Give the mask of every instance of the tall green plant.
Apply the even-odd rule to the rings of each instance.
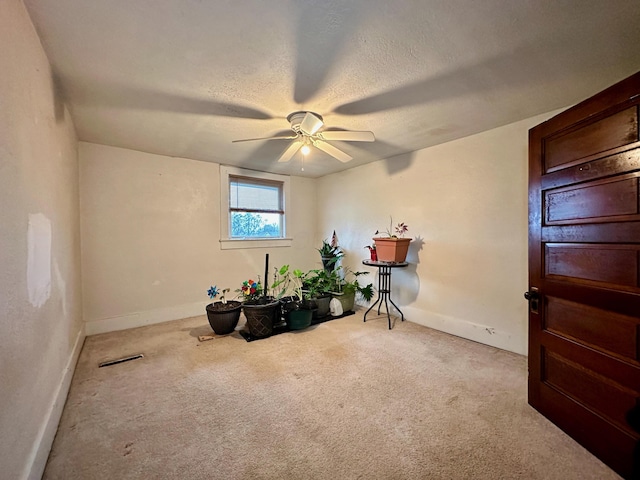
[[[271,286],[271,289],[278,299],[288,295],[293,295],[301,301],[310,299],[310,294],[303,289],[303,284],[307,274],[298,269],[291,270],[288,264],[279,268],[275,267],[274,282]]]

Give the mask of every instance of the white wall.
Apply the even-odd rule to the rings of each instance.
[[[49,64],[33,26],[21,0],[3,0],[0,11],[0,327],[0,476],[7,479],[40,478],[50,449],[83,338],[81,304],[77,144],[73,124],[55,89]]]
[[[292,247],[220,250],[220,181],[218,164],[145,153],[125,149],[80,142],[82,259],[84,299],[83,308],[88,334],[97,333],[204,314],[204,306],[210,302],[205,292],[212,283],[221,288],[238,288],[243,280],[263,276],[265,253],[270,253],[270,267],[289,263],[297,268],[306,269],[318,267],[321,262],[314,243],[316,223],[316,189],[314,180],[300,177],[292,177],[291,190],[293,205],[288,217],[288,233],[294,238]]]
[[[395,223],[404,222],[409,225],[409,236],[414,238],[408,256],[409,268],[393,271],[392,297],[409,320],[480,342],[524,354],[527,350],[527,305],[522,295],[527,288],[528,146],[528,129],[558,112],[552,112],[469,137],[321,178],[318,182],[318,199],[323,208],[319,210],[319,231],[337,230],[341,245],[349,252],[343,263],[365,270],[360,261],[369,255],[363,247],[372,243],[374,231],[388,228],[391,215]]]

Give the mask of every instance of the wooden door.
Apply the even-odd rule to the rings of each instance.
[[[640,445],[637,421],[640,398],[640,153],[639,131],[640,72],[530,130],[529,135],[529,348],[529,403],[613,469],[625,478],[640,478],[638,459]]]

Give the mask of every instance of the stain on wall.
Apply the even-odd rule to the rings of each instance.
[[[28,241],[27,276],[28,298],[32,306],[38,308],[44,305],[51,295],[51,256],[52,238],[51,223],[49,219],[41,213],[29,214],[27,241]]]

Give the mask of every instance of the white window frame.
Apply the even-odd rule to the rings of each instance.
[[[288,237],[291,211],[290,206],[290,176],[269,173],[239,168],[225,165],[220,165],[220,177],[221,207],[220,214],[220,232],[221,236],[220,241],[221,249],[260,248],[283,247],[290,247],[292,244],[292,238]],[[230,194],[230,177],[239,176],[248,178],[258,181],[263,180],[282,183],[282,187],[284,212],[282,224],[282,238],[263,238],[239,239],[230,237],[230,210],[229,206]]]

